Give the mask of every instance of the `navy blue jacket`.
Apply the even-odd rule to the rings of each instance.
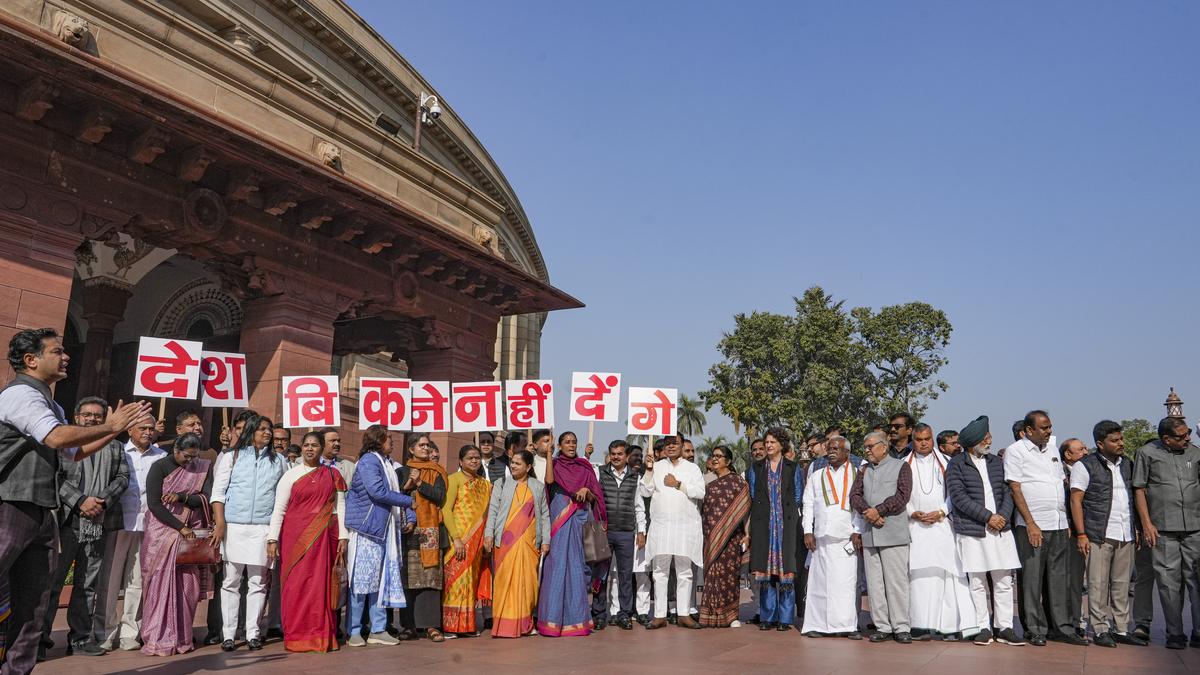
[[[994,513],[986,509],[983,478],[971,460],[969,452],[964,450],[953,457],[948,466],[945,475],[947,494],[950,501],[952,525],[956,534],[980,538],[986,535],[986,524]],[[1014,503],[1011,490],[1005,480],[1004,463],[999,457],[989,453],[985,456],[988,477],[997,509],[993,512],[1006,519],[1004,530],[1010,530]]]
[[[382,541],[389,518],[391,507],[411,508],[413,501],[412,497],[390,489],[385,471],[392,471],[390,465],[385,467],[385,460],[377,453],[365,453],[357,462],[345,504],[347,528],[376,541]]]

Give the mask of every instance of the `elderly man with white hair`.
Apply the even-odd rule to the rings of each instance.
[[[850,505],[849,494],[858,474],[856,463],[849,460],[849,443],[843,436],[827,438],[828,462],[813,472],[804,489],[801,512],[804,529],[804,544],[811,554],[806,597],[806,607],[802,632],[807,637],[830,637],[839,636],[861,639],[858,629],[858,556],[862,548],[863,519]]]
[[[871,643],[892,640],[904,644],[911,643],[909,604],[909,551],[910,535],[907,524],[907,505],[911,495],[912,479],[910,465],[891,454],[886,436],[881,432],[872,432],[864,438],[864,450],[867,461],[854,482],[850,496],[852,508],[862,516],[864,523],[863,543],[865,568],[872,619],[878,628],[869,637]]]

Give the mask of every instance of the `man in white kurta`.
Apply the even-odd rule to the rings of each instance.
[[[913,435],[913,451],[905,459],[912,473],[912,490],[907,510],[911,541],[909,552],[910,574],[910,621],[914,640],[928,640],[937,632],[950,641],[962,636],[972,636],[980,630],[967,578],[959,563],[955,536],[949,520],[945,484],[945,471],[950,459],[934,447],[932,430],[924,425],[917,425]]]
[[[827,440],[829,462],[811,474],[804,489],[802,511],[805,545],[811,553],[802,633],[810,637],[838,635],[861,639],[858,630],[859,599],[858,578],[858,564],[863,526],[862,517],[850,508],[849,493],[857,474],[857,468],[848,459],[849,453],[847,440],[839,436]]]
[[[646,546],[646,558],[651,561],[655,588],[654,619],[647,628],[654,629],[667,626],[668,600],[667,587],[672,564],[676,575],[676,597],[683,603],[691,597],[692,579],[692,564],[703,565],[703,533],[699,505],[705,494],[705,485],[701,471],[696,464],[682,458],[681,445],[677,437],[667,437],[664,441],[664,458],[658,461],[645,473],[639,486],[639,496],[651,498],[649,525]],[[696,621],[681,611],[678,620],[679,627],[700,628]]]

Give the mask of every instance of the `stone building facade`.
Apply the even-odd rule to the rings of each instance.
[[[198,338],[210,349],[247,352],[254,409],[279,417],[280,376],[332,373],[341,375],[346,450],[356,452],[357,378],[365,374],[406,375],[423,379],[462,381],[538,376],[540,335],[548,312],[582,305],[551,285],[533,231],[516,195],[485,149],[443,100],[441,117],[422,129],[419,152],[411,143],[419,96],[437,91],[341,0],[10,0],[0,5],[0,291],[0,340],[27,326],[63,328],[74,362],[55,396],[66,403],[93,392],[114,399],[129,396],[138,336]],[[207,411],[210,430],[220,426],[219,412]],[[451,449],[464,439],[442,436],[440,444]],[[171,401],[168,413],[187,405]]]

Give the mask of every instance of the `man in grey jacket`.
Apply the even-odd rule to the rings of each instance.
[[[42,647],[52,645],[50,637],[60,593],[71,565],[75,565],[74,580],[68,612],[68,639],[67,654],[98,656],[107,653],[91,636],[96,603],[96,594],[107,534],[124,527],[120,498],[129,483],[129,471],[120,440],[112,440],[104,448],[80,462],[65,462],[60,465],[59,492],[61,504],[59,515],[61,551],[45,616]],[[95,426],[103,424],[108,404],[103,398],[87,397],[77,402],[74,412],[74,422],[81,426]]]
[[[911,537],[907,522],[907,507],[911,494],[912,482],[911,469],[907,463],[891,455],[888,442],[883,432],[873,432],[864,439],[864,450],[868,461],[858,475],[850,492],[850,506],[862,515],[866,525],[862,538],[871,614],[877,629],[869,638],[872,643],[892,639],[901,644],[911,643],[909,608],[909,545]]]

